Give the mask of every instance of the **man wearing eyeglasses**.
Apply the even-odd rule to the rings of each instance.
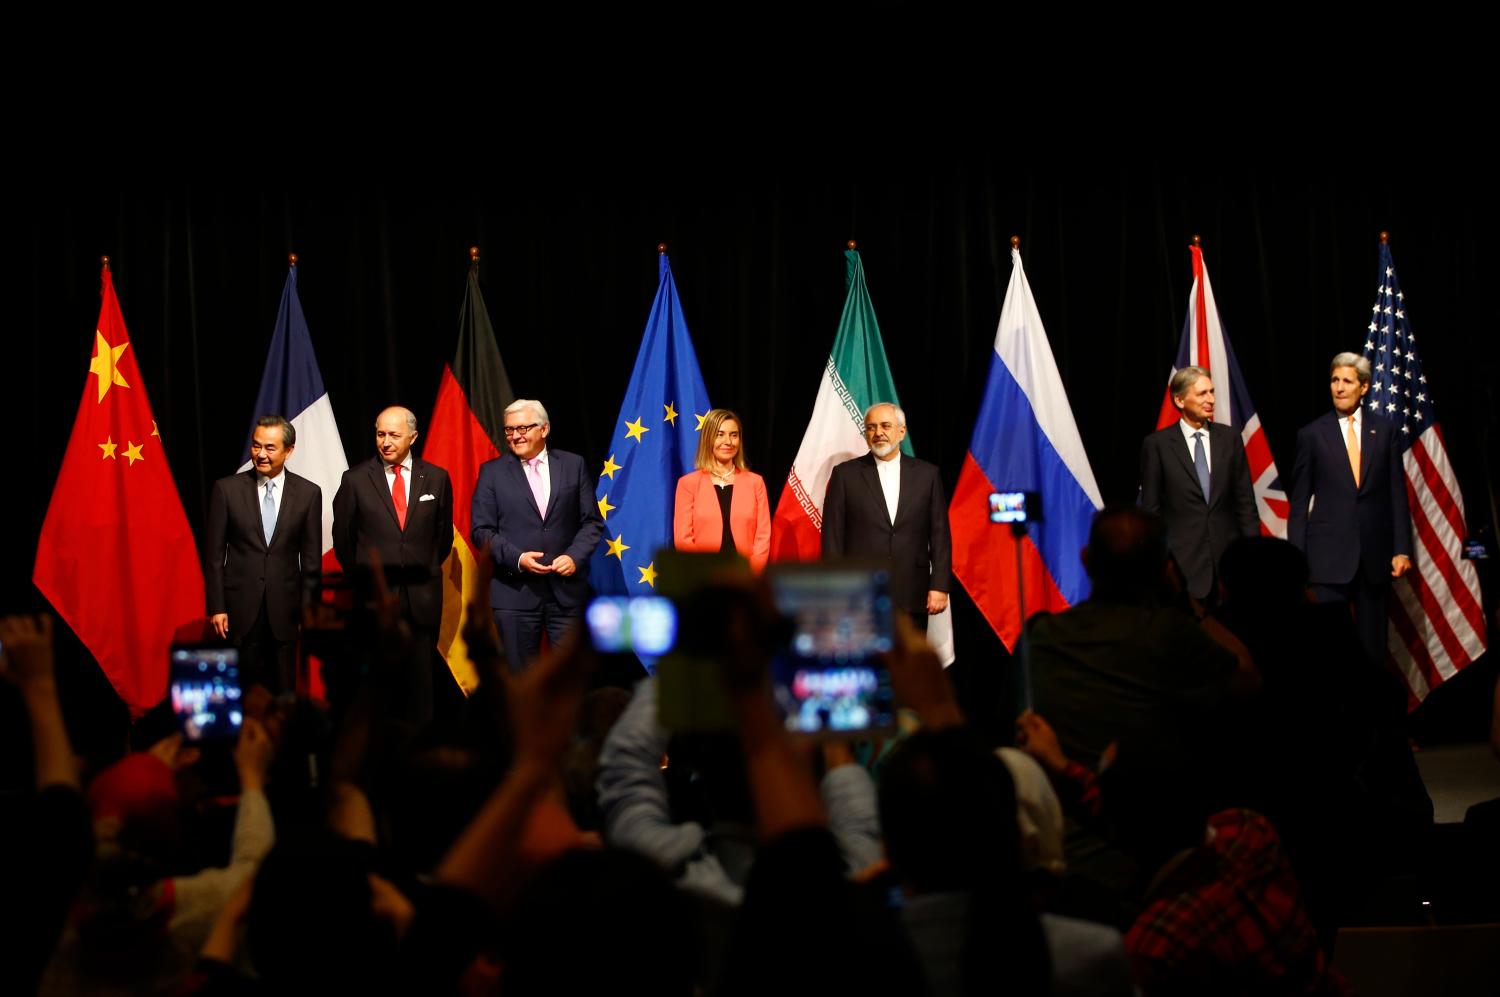
[[[478,552],[488,551],[494,562],[490,602],[510,667],[518,672],[531,663],[539,652],[542,632],[555,644],[576,624],[589,597],[586,565],[603,532],[603,523],[583,459],[575,454],[546,447],[550,426],[545,408],[536,400],[518,399],[505,409],[504,430],[511,453],[482,464],[472,502],[472,539]]]

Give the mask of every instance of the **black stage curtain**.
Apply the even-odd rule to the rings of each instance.
[[[1000,305],[1010,276],[1009,237],[1015,234],[1095,474],[1107,503],[1134,501],[1139,441],[1152,428],[1182,327],[1191,280],[1188,244],[1199,233],[1222,316],[1288,488],[1296,429],[1327,407],[1326,363],[1337,350],[1360,350],[1377,282],[1377,233],[1386,228],[1473,529],[1494,523],[1497,351],[1493,345],[1494,199],[1487,179],[1466,180],[1442,167],[1381,177],[1362,159],[1232,168],[1209,174],[1183,163],[1083,159],[1041,167],[976,152],[879,167],[793,159],[689,169],[646,160],[598,167],[585,157],[458,182],[435,177],[161,182],[115,186],[103,177],[44,184],[18,197],[16,290],[8,298],[7,375],[25,402],[16,411],[31,467],[5,491],[22,541],[4,567],[5,607],[36,605],[30,561],[93,349],[100,254],[110,255],[116,287],[189,519],[201,532],[211,481],[238,466],[290,253],[298,253],[300,296],[351,464],[371,455],[373,415],[388,403],[408,405],[425,424],[454,345],[471,243],[481,247],[486,298],[517,395],[543,399],[553,417],[552,445],[602,460],[656,286],[656,243],[665,241],[711,398],[742,413],[750,462],[778,490],[800,441],[843,303],[844,241],[856,238],[917,453],[939,464],[950,490],[958,475],[988,369]],[[1003,651],[969,606],[960,606],[959,647],[965,660],[1003,660]],[[1495,578],[1487,571],[1487,600],[1493,613]]]

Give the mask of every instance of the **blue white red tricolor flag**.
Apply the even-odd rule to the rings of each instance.
[[[1445,444],[1393,264],[1390,246],[1381,242],[1378,287],[1362,353],[1372,362],[1371,387],[1365,403],[1370,409],[1399,425],[1413,536],[1413,569],[1393,583],[1388,634],[1388,659],[1405,675],[1411,693],[1410,704],[1414,708],[1432,689],[1470,663],[1487,649],[1481,588],[1473,563],[1460,557],[1466,533],[1463,498],[1447,456]]]
[[[1087,597],[1090,586],[1079,557],[1095,513],[1103,504],[1017,250],[1012,250],[1013,271],[1002,308],[985,394],[950,509],[955,574],[1007,648],[1014,648],[1022,623],[1016,568],[1016,540],[1009,529],[989,523],[989,495],[993,492],[1037,492],[1040,496],[1044,516],[1028,523],[1021,549],[1026,613],[1061,611]]]
[[[247,437],[240,472],[250,470],[250,440],[255,428],[255,419],[266,414],[279,414],[291,422],[296,432],[296,448],[285,464],[288,469],[320,486],[324,505],[322,551],[325,570],[337,567],[332,552],[333,499],[348,463],[331,406],[314,353],[309,332],[297,292],[297,266],[293,262],[286,279],[266,363]]]
[[[1232,427],[1238,432],[1245,447],[1262,534],[1286,538],[1289,502],[1280,482],[1269,444],[1222,324],[1200,246],[1190,246],[1193,272],[1193,284],[1178,354],[1168,379],[1184,366],[1195,365],[1208,370],[1215,387],[1215,421]],[[1167,387],[1157,425],[1158,430],[1169,426],[1181,418]]]

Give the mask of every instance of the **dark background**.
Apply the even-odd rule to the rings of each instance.
[[[4,349],[7,383],[21,386],[12,449],[26,448],[25,476],[11,475],[4,502],[21,538],[5,558],[1,607],[34,607],[42,601],[29,582],[36,541],[92,354],[100,254],[109,254],[123,313],[188,516],[200,536],[210,484],[238,466],[286,272],[286,253],[298,253],[300,297],[351,464],[372,454],[372,418],[386,404],[408,405],[425,425],[456,336],[470,244],[481,246],[486,299],[515,392],[548,404],[554,445],[602,460],[656,286],[656,243],[666,242],[710,397],[744,416],[748,457],[776,494],[799,444],[843,304],[844,241],[856,238],[917,454],[938,463],[952,490],[985,382],[1001,302],[1010,275],[1009,236],[1020,235],[1023,259],[1095,474],[1107,503],[1134,500],[1139,442],[1152,429],[1187,307],[1190,236],[1200,232],[1220,310],[1288,490],[1296,429],[1327,408],[1326,363],[1337,350],[1360,350],[1377,282],[1377,233],[1389,229],[1401,286],[1466,504],[1471,532],[1494,528],[1496,394],[1494,197],[1476,165],[1432,150],[1419,157],[1321,156],[1202,169],[1197,160],[1058,156],[1044,164],[993,151],[927,152],[889,147],[862,163],[787,147],[784,152],[674,162],[617,154],[604,164],[584,154],[509,163],[490,177],[347,172],[170,179],[42,178],[16,198]],[[1495,670],[1484,661],[1431,698],[1416,719],[1423,737],[1478,736]],[[960,659],[971,674],[1005,671],[1005,653],[963,597],[956,599]],[[63,645],[73,682],[103,694],[77,643]],[[1485,565],[1486,607],[1492,619],[1497,578]]]

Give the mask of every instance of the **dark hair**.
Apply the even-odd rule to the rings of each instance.
[[[292,423],[279,414],[267,414],[258,418],[256,424],[257,428],[275,428],[279,427],[282,431],[282,440],[284,447],[290,448],[296,445],[296,430]]]
[[[965,993],[1045,994],[1050,988],[1051,968],[1046,941],[1036,912],[1031,905],[1022,863],[1014,783],[1004,763],[966,730],[955,728],[939,731],[919,731],[901,744],[888,760],[879,790],[879,808],[888,857],[900,881],[918,893],[967,893],[969,897],[965,938],[960,971]]]
[[[275,990],[358,992],[379,990],[381,982],[391,979],[396,938],[392,927],[373,914],[369,853],[364,846],[326,834],[278,844],[265,858],[256,874],[247,921],[246,943],[256,971]]]
[[[692,941],[696,936],[685,898],[656,864],[632,851],[609,849],[567,852],[541,870],[522,893],[500,939],[506,994],[602,993],[622,988],[651,995],[692,994],[695,968]]]
[[[1096,513],[1090,528],[1085,566],[1092,583],[1094,598],[1138,598],[1156,593],[1160,588],[1167,562],[1167,538],[1163,521],[1151,512],[1132,506],[1110,506]]]

